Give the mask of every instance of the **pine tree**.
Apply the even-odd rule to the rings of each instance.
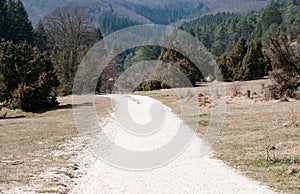
[[[252,80],[261,78],[267,73],[265,72],[266,66],[266,61],[264,55],[262,51],[262,42],[258,40],[257,40],[250,43],[247,48],[247,52],[242,62],[242,69],[241,74],[239,78],[242,80]]]
[[[48,38],[46,34],[46,31],[41,21],[38,24],[38,25],[35,31],[35,42],[34,44],[42,51],[49,51],[49,45],[47,44],[48,42]]]
[[[180,53],[168,48],[165,48],[161,53],[159,60],[161,61],[170,63],[179,69],[180,69],[181,72],[185,74],[190,81],[193,86],[195,86],[197,81],[201,81],[204,78],[202,74],[199,69],[198,69],[194,63]]]
[[[235,80],[239,80],[239,75],[241,75],[242,67],[242,62],[247,52],[247,47],[246,40],[242,35],[238,41],[231,52],[229,52],[228,61],[228,67],[231,72],[232,72],[233,78]]]
[[[4,38],[8,40],[12,40],[15,43],[19,43],[23,41],[25,41],[32,44],[34,39],[33,38],[33,28],[26,11],[21,0],[16,1],[10,0],[8,0],[7,5],[7,15],[5,20],[6,26],[6,30],[5,28],[6,33],[4,37]]]
[[[269,39],[270,43],[269,50],[269,55],[273,71],[271,72],[271,76],[274,84],[269,87],[271,96],[272,97],[277,99],[283,97],[293,97],[291,98],[300,97],[296,95],[296,93],[300,86],[300,53],[296,53],[299,51],[293,51],[290,46],[286,35],[282,33],[278,38],[270,37]]]
[[[0,38],[3,37],[5,37],[5,26],[6,10],[6,0],[0,0]]]
[[[222,74],[222,76],[225,82],[226,81],[232,81],[232,80],[234,76],[232,68],[230,68],[228,57],[226,54],[224,54],[222,55],[216,59],[216,63],[217,63]]]
[[[273,24],[277,26],[280,25],[283,20],[282,15],[280,8],[281,7],[280,3],[277,2],[273,4],[270,7],[266,8],[262,15],[262,20],[261,18],[262,25],[265,31]]]
[[[218,41],[220,40],[216,41],[212,44],[211,49],[211,51],[212,55],[217,56],[219,56],[223,54],[226,50],[226,46],[223,41]]]
[[[11,41],[2,41],[0,44],[0,75],[2,75],[2,87],[0,87],[1,101],[11,108],[19,108],[25,111],[35,111],[44,108],[51,107],[57,105],[56,96],[56,88],[59,84],[52,63],[47,58],[45,54],[40,52],[37,47],[33,47],[25,42],[19,44],[15,44]]]
[[[267,65],[268,63],[262,50],[262,42],[258,40],[254,41],[247,45],[244,37],[241,37],[232,50],[229,50],[224,54],[216,60],[217,64],[218,64],[221,71],[225,80],[251,80],[261,78],[266,75]]]

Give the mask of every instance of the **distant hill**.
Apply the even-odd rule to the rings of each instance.
[[[99,25],[99,17],[104,14],[109,14],[124,18],[136,23],[146,23],[169,24],[175,23],[183,19],[188,19],[211,13],[223,12],[246,13],[266,6],[271,0],[158,0],[147,1],[143,0],[63,0],[65,1],[57,0],[23,0],[24,5],[28,12],[29,17],[35,27],[39,20],[50,13],[58,7],[66,7],[64,6],[78,7],[86,10],[95,24]]]
[[[255,10],[257,10],[268,5],[273,1],[271,0],[206,0],[205,3],[208,8],[209,15],[210,14],[214,14],[220,12],[229,12],[245,14]]]

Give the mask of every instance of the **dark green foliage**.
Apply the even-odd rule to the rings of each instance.
[[[247,52],[243,59],[242,63],[241,74],[239,75],[239,79],[242,80],[252,80],[256,79],[261,78],[266,75],[266,62],[265,57],[262,51],[262,42],[260,41],[255,41],[253,42],[252,42],[248,45]]]
[[[95,30],[96,32],[96,36],[97,40],[102,40],[104,37],[102,32],[100,28],[96,28]]]
[[[37,48],[30,45],[34,43],[35,39],[34,38],[33,28],[21,0],[12,1],[14,0],[0,0],[0,36],[1,40],[0,47],[0,101],[11,108],[19,108],[25,111],[33,111],[57,105],[56,96],[56,88],[59,84],[51,62],[47,59],[46,54],[40,52]],[[39,36],[40,42],[44,41]]]
[[[202,74],[195,64],[183,55],[182,54],[171,49],[165,48],[162,52],[159,58],[160,62],[161,61],[170,63],[176,67],[183,73],[185,74],[190,81],[193,86],[195,86],[197,81],[202,81],[204,78]],[[175,76],[173,79],[176,80]]]
[[[269,57],[262,51],[267,45],[267,38],[270,34],[278,36],[281,31],[290,33],[289,34],[290,39],[294,41],[299,38],[300,30],[300,5],[299,1],[291,0],[279,1],[272,4],[268,7],[244,16],[226,13],[220,13],[216,15],[205,16],[199,19],[186,24],[184,26],[190,33],[198,38],[211,52],[214,56],[218,56],[217,61],[225,80],[249,80],[261,78],[268,73],[271,69]],[[223,51],[227,48],[227,51],[222,55]],[[244,38],[236,40],[243,35]],[[246,42],[250,42],[248,46]],[[233,46],[236,41],[237,43]]]
[[[214,42],[211,47],[211,54],[212,52],[214,56],[219,56],[225,52],[226,51],[226,47],[225,43],[219,40],[218,40]]]
[[[49,51],[48,39],[46,32],[46,30],[45,30],[43,25],[40,21],[35,31],[35,42],[34,44],[42,51]]]
[[[125,53],[123,53],[126,58],[126,60],[122,62],[126,62],[126,64],[124,64],[124,67],[127,68],[131,65],[135,63],[137,63],[143,61],[157,60],[161,54],[162,50],[163,49],[159,46],[142,46],[131,49],[130,49]]]
[[[234,80],[239,79],[240,76],[242,72],[241,73],[242,67],[242,62],[247,51],[247,47],[245,38],[241,37],[233,48],[234,49],[231,49],[216,60],[222,73],[224,79],[227,80]]]
[[[33,43],[34,38],[33,29],[33,28],[30,21],[29,21],[27,13],[23,5],[21,0],[14,1],[12,0],[5,1],[1,0],[0,5],[0,38],[4,38],[8,40],[12,40],[15,43],[19,43],[23,41],[27,41],[29,43]]]
[[[149,76],[151,81],[145,81],[132,89],[135,91],[147,91],[151,90],[164,89],[172,87],[188,87],[194,85],[195,87],[196,82],[204,80],[203,76],[199,69],[187,58],[178,52],[174,51],[174,50],[157,46],[141,46],[129,50],[119,55],[112,60],[113,64],[109,64],[102,73],[98,82],[97,89],[98,92],[109,92],[112,84],[110,81],[114,82],[122,73],[125,69],[129,68],[134,65],[133,69],[137,72],[141,71],[145,71],[143,65],[138,65],[139,63],[143,64],[147,64],[148,61],[158,60],[156,63],[156,67],[145,74],[144,76]],[[174,69],[170,68],[169,66],[167,70],[162,62],[174,66]],[[125,79],[129,82],[134,82],[130,76]],[[183,78],[179,76],[184,76],[189,82],[185,80],[180,80]],[[168,83],[167,86],[164,82]],[[181,72],[180,74],[176,72]]]
[[[229,48],[243,35],[247,40],[252,41],[260,38],[265,46],[268,39],[268,35],[278,35],[282,32],[288,32],[291,36],[291,38],[295,39],[300,30],[299,28],[300,24],[300,3],[296,0],[288,0],[286,1],[282,1],[276,2],[265,8],[255,12],[253,12],[245,16],[227,13],[219,13],[215,15],[208,15],[187,23],[183,24],[183,28],[190,32],[202,42],[213,55],[218,56],[227,48]]]
[[[106,36],[107,35],[111,33],[131,26],[138,25],[139,23],[129,20],[130,19],[123,18],[113,14],[105,14],[101,16],[100,15],[99,21],[99,25],[102,30],[103,28],[103,32]]]
[[[174,8],[169,7],[155,8],[151,8],[147,6],[138,6],[140,7],[136,7],[135,12],[143,16],[151,21],[156,24],[160,24],[167,25],[176,21],[182,18],[186,15],[188,15],[188,13],[182,8],[184,7]]]
[[[267,71],[267,60],[262,50],[262,42],[258,40],[251,42],[248,46],[244,37],[241,37],[234,47],[217,59],[217,63],[220,69],[225,80],[250,80],[257,79],[261,78],[267,74],[266,69]]]
[[[237,41],[241,34],[238,24],[240,21],[241,16],[236,14],[226,13],[219,13],[215,15],[210,15],[204,16],[196,20],[190,22],[183,25],[183,28],[187,30],[191,34],[199,39],[204,45],[214,56],[220,56],[226,49],[226,45],[233,45]]]
[[[33,47],[25,42],[19,44],[15,44],[10,41],[1,41],[0,46],[0,73],[2,81],[2,86],[0,86],[1,102],[3,102],[11,108],[19,108],[25,111],[36,111],[43,108],[51,107],[57,105],[56,96],[56,88],[59,84],[52,63],[47,58],[45,54],[40,52],[37,47]]]
[[[106,67],[103,71],[99,79],[97,84],[96,91],[102,93],[109,92],[111,86],[119,76],[123,73],[125,69],[130,68],[130,67],[139,63],[156,60],[160,57],[162,50],[161,46],[142,46],[129,49],[122,53],[116,56]],[[160,86],[157,82],[149,81],[150,82],[145,82],[141,84],[134,89],[136,91],[145,91],[150,88],[153,90],[157,89],[168,88],[164,85]],[[114,51],[114,47],[111,53],[119,53]],[[112,83],[108,80],[114,78]],[[137,69],[137,66],[133,67]],[[128,80],[132,79],[128,77]],[[144,70],[139,70],[142,71]]]
[[[6,6],[5,8],[6,2],[6,0],[0,0],[0,37],[4,37],[5,31],[5,21],[7,13]]]
[[[157,90],[163,89],[167,89],[171,88],[167,85],[159,81],[155,80],[152,80],[142,83],[135,88],[134,89],[133,91],[148,91]]]
[[[282,16],[282,14],[280,10],[280,4],[276,2],[276,3],[273,4],[266,9],[265,10],[261,15],[261,21],[260,19],[264,31],[267,31],[270,26],[273,25],[278,27],[282,22],[283,21]]]
[[[291,47],[286,35],[282,33],[278,38],[270,37],[270,45],[269,54],[273,70],[271,74],[272,79],[274,84],[269,87],[270,94],[272,98],[278,99],[282,97],[289,97],[296,98],[294,97],[300,98],[297,95],[297,91],[299,90],[300,84],[300,49],[294,49]]]
[[[243,33],[243,29],[247,26],[240,27],[241,17],[240,15],[227,13],[217,13],[219,14],[205,16],[193,22],[184,25],[186,29],[193,28],[195,35],[211,52],[215,56],[219,56],[226,50],[227,46],[233,45]]]

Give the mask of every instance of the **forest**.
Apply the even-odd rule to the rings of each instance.
[[[52,107],[57,105],[57,96],[68,95],[72,93],[73,80],[79,64],[87,52],[94,44],[103,37],[98,27],[96,29],[84,11],[77,8],[60,8],[41,20],[36,29],[34,29],[23,6],[22,1],[2,0],[0,2],[0,36],[1,40],[0,47],[0,102],[5,106],[12,109],[21,109],[25,111],[37,111],[41,109]]]
[[[130,19],[120,17],[114,14],[107,13],[99,17],[99,25],[101,30],[102,28],[102,33],[106,35],[125,28],[136,25],[139,25],[140,23],[129,20]]]
[[[72,95],[73,82],[78,67],[82,59],[93,45],[103,38],[103,34],[107,34],[137,24],[131,20],[111,14],[103,15],[98,18],[98,25],[94,25],[87,13],[83,9],[68,7],[58,8],[49,15],[40,20],[36,28],[33,27],[21,0],[0,0],[0,103],[4,106],[14,109],[18,108],[27,111],[35,111],[57,105],[57,96]],[[300,85],[300,66],[299,62],[300,52],[299,44],[300,40],[300,3],[296,0],[288,0],[286,1],[277,1],[265,8],[244,15],[229,13],[219,13],[212,15],[207,15],[183,24],[179,28],[194,36],[212,53],[223,75],[225,81],[248,80],[259,79],[269,75],[273,81],[273,85],[269,87],[269,95],[273,98],[289,97],[299,98],[298,89]],[[188,76],[194,86],[199,82],[207,81],[191,61],[181,54],[171,49],[154,46],[144,46],[129,50],[119,55],[112,61],[113,67],[108,65],[106,69],[100,77],[96,91],[101,93],[106,92],[107,84],[107,79],[115,75],[119,75],[126,69],[126,65],[145,60],[159,60],[173,64]],[[142,7],[140,11],[150,17],[158,23],[173,22],[179,18],[173,18],[180,15],[179,10],[175,13],[157,13],[146,7]],[[168,88],[162,83],[144,83],[135,89],[142,90]]]
[[[265,44],[266,44],[270,35],[278,36],[282,32],[283,32],[290,36],[291,40],[295,41],[299,35],[300,29],[299,25],[300,21],[300,12],[299,1],[295,0],[289,0],[285,1],[279,1],[274,3],[267,7],[244,16],[238,14],[228,13],[219,13],[215,15],[207,15],[198,19],[183,24],[182,28],[200,40],[213,55],[219,56],[228,48],[232,48],[239,38],[243,36],[249,41],[259,39]]]

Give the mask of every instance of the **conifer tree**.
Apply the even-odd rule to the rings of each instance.
[[[8,40],[12,40],[15,43],[21,43],[19,42],[25,41],[32,44],[33,42],[33,28],[26,11],[21,0],[14,1],[12,0],[8,0],[6,7],[7,14],[5,18],[5,21],[6,25],[4,38]]]
[[[242,62],[245,55],[247,51],[247,47],[246,40],[242,35],[238,41],[232,50],[233,51],[229,51],[227,64],[228,68],[232,75],[234,80],[238,80],[239,79],[239,75],[243,73],[241,73]]]
[[[261,22],[262,20],[262,25],[265,30],[265,31],[273,24],[277,26],[282,23],[282,14],[280,10],[280,3],[278,2],[276,2],[269,7],[263,12]]]
[[[0,87],[1,101],[11,108],[19,108],[25,111],[33,111],[57,105],[56,96],[56,88],[59,84],[52,64],[45,54],[40,52],[37,47],[34,47],[24,42],[19,44],[15,44],[11,41],[2,41],[0,44],[0,75],[2,75],[2,86]]]
[[[6,0],[0,0],[0,38],[5,36],[5,26],[6,10]]]
[[[168,48],[164,48],[159,58],[159,60],[164,62],[168,62],[177,67],[180,71],[184,73],[190,81],[193,86],[195,86],[197,81],[200,81],[204,78],[201,72],[192,61],[191,61],[180,53]]]
[[[218,64],[221,71],[225,80],[251,80],[261,78],[267,73],[266,71],[268,63],[262,50],[262,42],[258,40],[254,41],[247,45],[244,37],[241,37],[232,50],[228,51],[216,60],[217,64]]]
[[[264,55],[262,51],[262,45],[261,41],[257,40],[250,43],[247,48],[247,52],[242,62],[242,70],[240,75],[239,76],[240,79],[243,80],[252,80],[256,79],[261,78],[266,74],[265,70],[266,65],[266,61]]]
[[[49,51],[48,39],[45,28],[44,27],[41,21],[38,24],[38,25],[35,31],[35,45],[42,51]]]
[[[296,95],[296,93],[300,86],[300,55],[299,51],[293,51],[290,46],[286,35],[282,33],[278,38],[271,37],[269,38],[270,42],[269,55],[271,63],[273,70],[271,73],[271,77],[273,81],[273,85],[269,86],[271,97],[278,99],[282,97],[300,97]]]

